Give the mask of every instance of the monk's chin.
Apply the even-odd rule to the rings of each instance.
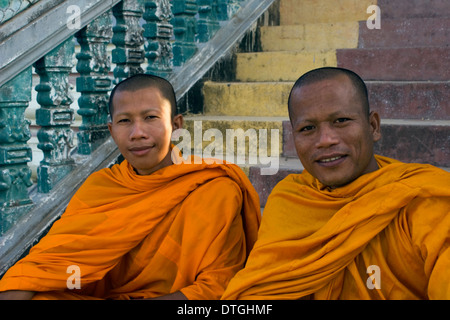
[[[324,179],[318,178],[318,179],[321,183],[325,187],[333,189],[337,188],[342,187],[349,184],[355,180],[355,179],[356,178],[347,176],[345,177],[337,177],[333,179],[330,177],[322,178]]]

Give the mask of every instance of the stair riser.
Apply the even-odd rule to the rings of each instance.
[[[380,7],[382,14],[383,18],[394,18],[399,19],[407,17],[410,18],[441,17],[450,17],[450,2],[447,0],[434,0],[430,1],[418,0],[398,0],[394,1],[390,0],[378,0],[378,6]]]
[[[368,83],[367,84],[371,109],[377,111],[382,119],[414,119],[437,120],[450,120],[450,83],[432,83],[424,82],[418,83],[384,82]]]
[[[287,107],[287,103],[289,95],[293,82],[285,83],[222,83],[206,82],[203,87],[204,103],[204,115],[211,115],[246,116],[288,116]]]
[[[261,121],[257,120],[253,121],[237,120],[203,120],[187,119],[185,122],[184,130],[182,137],[173,139],[172,143],[184,151],[190,154],[202,155],[204,157],[211,157],[232,162],[242,166],[257,165],[278,169],[279,165],[279,160],[282,148],[282,121]]]
[[[337,50],[337,66],[350,69],[359,74],[365,80],[410,81],[418,81],[422,80],[435,81],[444,81],[450,79],[450,48],[396,48],[392,49],[349,49]]]
[[[248,176],[252,184],[255,188],[259,195],[260,199],[260,206],[265,207],[268,197],[275,185],[280,181],[290,174],[296,174],[301,173],[301,169],[280,169],[276,174],[268,176],[261,176],[259,168],[255,167],[250,167]]]
[[[383,48],[387,47],[391,48],[414,47],[444,47],[449,45],[450,33],[450,18],[418,18],[414,19],[384,19],[382,20],[380,29],[370,29],[366,27],[366,22],[360,22],[358,48]]]
[[[402,126],[388,125],[382,127],[382,138],[375,146],[375,152],[402,161],[407,162],[426,163],[441,167],[450,167],[450,127],[446,126]]]
[[[317,68],[327,66],[337,66],[335,50],[325,52],[280,52],[242,53],[237,55],[236,79],[239,81],[247,81],[251,82],[264,81],[295,81],[299,76],[308,71]]]
[[[328,22],[357,21],[366,20],[371,14],[367,14],[367,9],[370,5],[377,4],[377,0],[338,0],[328,1],[306,0],[282,0],[280,3],[280,25],[292,25],[308,23]]]
[[[328,51],[332,49],[343,48],[356,48],[358,44],[359,27],[357,22],[343,22],[341,23],[329,23],[309,24],[290,26],[279,26],[261,27],[261,42],[262,50],[267,52],[272,51]]]

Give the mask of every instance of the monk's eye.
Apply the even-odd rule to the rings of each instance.
[[[343,123],[348,121],[352,119],[346,118],[339,118],[334,122],[339,123]]]
[[[313,130],[315,127],[313,125],[309,125],[307,126],[301,127],[299,131],[300,132],[305,132]]]
[[[131,120],[124,118],[122,119],[120,119],[116,122],[119,123],[124,124],[129,122]]]

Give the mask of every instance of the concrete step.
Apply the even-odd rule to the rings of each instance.
[[[419,0],[398,0],[394,1],[390,0],[378,0],[378,6],[380,7],[382,16],[384,18],[394,18],[398,19],[409,18],[443,17],[450,17],[450,2],[447,0],[433,0],[429,1]]]
[[[375,145],[375,152],[390,157],[406,162],[428,163],[440,167],[450,167],[450,121],[416,121],[418,122],[395,120],[388,121],[386,120],[382,126],[382,139]]]
[[[248,170],[248,177],[255,189],[258,193],[260,198],[260,206],[264,207],[267,201],[268,196],[277,183],[283,179],[290,174],[297,174],[302,172],[303,168],[302,164],[298,159],[288,158],[280,158],[278,171],[272,175],[260,175],[260,167],[256,166],[250,166]]]
[[[185,119],[184,129],[186,130],[181,137],[174,137],[172,143],[188,152],[206,157],[213,157],[233,162],[240,165],[259,164],[270,161],[269,157],[275,157],[278,159],[282,151],[283,122],[289,119],[284,117],[215,116],[194,115],[187,115]]]
[[[266,52],[273,51],[326,51],[339,48],[356,48],[358,44],[359,25],[358,22],[332,22],[328,23],[315,23],[295,25],[271,26],[264,26],[260,27],[261,41],[262,50]]]
[[[357,21],[365,20],[371,15],[367,13],[367,7],[373,4],[377,4],[376,0],[301,0],[281,0],[280,5],[280,25],[295,25],[297,24],[330,22]]]
[[[204,105],[204,115],[211,115],[246,116],[275,116],[288,117],[287,104],[290,91],[294,82],[233,82],[221,83],[208,81],[203,85]]]
[[[359,23],[359,33],[358,48],[383,48],[388,47],[392,48],[421,47],[448,47],[450,42],[450,18],[446,17],[438,17],[436,18],[426,18],[384,19],[382,20],[380,29],[367,29],[365,21]]]
[[[447,81],[450,77],[450,47],[424,48],[381,48],[359,49],[337,49],[337,66],[350,69],[356,72],[365,80],[420,81],[420,80],[441,81]]]
[[[404,162],[411,162],[426,163],[441,167],[450,167],[450,121],[442,120],[423,121],[419,120],[382,119],[381,126],[382,139],[375,144],[375,152],[381,155],[391,157]],[[292,136],[292,130],[289,120],[283,123],[283,149],[282,154],[286,157],[297,157],[295,147]]]
[[[416,81],[412,82],[384,81],[365,81],[368,88],[371,109],[377,111],[380,115],[382,119],[411,119],[434,120],[450,120],[450,81],[436,82],[425,81],[421,82]]]
[[[236,65],[236,80],[244,82],[250,82],[285,81],[294,81],[304,73],[313,69],[325,66],[337,66],[335,49],[324,52],[309,52],[305,51],[299,52],[292,51],[276,52],[265,52],[243,53],[237,54]]]
[[[450,120],[450,81],[444,81],[439,82],[419,81],[405,82],[401,81],[365,81],[368,88],[371,108],[379,113],[381,118],[429,120]],[[233,82],[221,83],[208,81],[204,85],[203,91],[204,99],[204,115],[255,116],[287,116],[287,101],[294,82]],[[245,103],[241,102],[245,96]]]

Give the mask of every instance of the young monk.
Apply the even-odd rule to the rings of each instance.
[[[432,166],[423,164],[407,164],[385,157],[374,155],[373,146],[380,137],[380,118],[376,112],[370,112],[365,84],[354,72],[338,68],[322,68],[308,72],[296,81],[289,98],[289,112],[297,154],[305,169],[302,173],[289,175],[274,188],[268,199],[257,240],[245,266],[231,281],[222,299],[450,299],[450,173]]]
[[[232,276],[241,268],[256,238],[260,215],[258,195],[243,172],[236,165],[192,160],[185,163],[175,147],[171,147],[171,133],[183,125],[183,117],[176,113],[176,101],[172,85],[164,79],[148,75],[136,75],[118,84],[110,95],[110,109],[111,121],[108,125],[112,136],[125,159],[122,163],[92,174],[72,198],[64,214],[28,255],[7,271],[0,283],[1,299],[132,299],[147,298],[170,299],[219,299]]]

